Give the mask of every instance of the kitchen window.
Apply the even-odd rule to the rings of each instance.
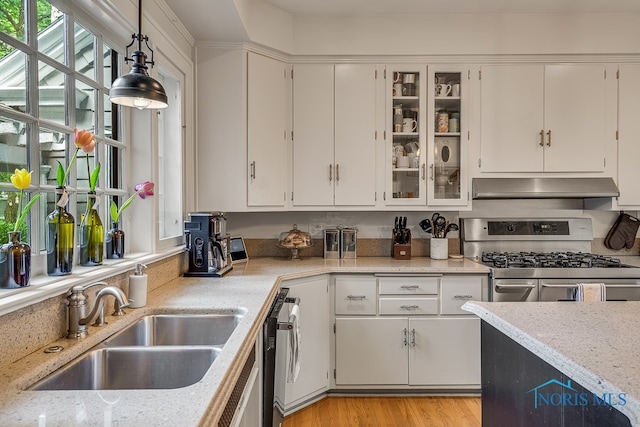
[[[53,209],[55,202],[56,173],[59,161],[65,168],[75,150],[73,136],[75,128],[88,130],[96,134],[97,148],[89,155],[92,166],[94,157],[102,166],[97,188],[100,199],[100,215],[106,230],[111,226],[107,208],[113,199],[118,203],[134,188],[123,172],[123,160],[128,147],[123,141],[122,108],[111,104],[108,94],[111,83],[121,72],[122,57],[95,27],[86,22],[73,11],[45,0],[3,0],[3,11],[0,15],[0,244],[6,242],[16,216],[15,198],[17,193],[9,178],[17,167],[32,171],[32,185],[28,191],[29,197],[42,192],[41,200],[32,207],[23,235],[32,247],[32,277],[41,274],[45,247],[44,230],[45,218]],[[70,175],[68,186],[70,197],[68,208],[78,223],[85,210],[89,186],[85,155],[81,151]]]

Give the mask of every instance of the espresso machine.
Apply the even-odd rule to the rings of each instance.
[[[189,269],[183,275],[189,277],[221,277],[232,269],[230,254],[230,235],[226,233],[226,215],[221,212],[193,212],[189,214],[190,221],[184,221],[184,230],[188,255]]]

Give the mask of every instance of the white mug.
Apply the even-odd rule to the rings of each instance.
[[[460,84],[453,84],[451,90],[451,96],[455,97],[459,97],[460,95]]]
[[[415,132],[417,128],[417,121],[411,118],[404,118],[403,121],[403,132],[407,133],[411,132]]]
[[[402,83],[394,83],[393,88],[393,96],[398,96],[398,97],[403,95],[403,87]]]
[[[436,87],[436,96],[447,96],[451,93],[452,87],[451,85],[447,84],[438,84]]]
[[[407,168],[410,166],[409,157],[407,156],[397,156],[396,159],[396,167],[399,168]]]

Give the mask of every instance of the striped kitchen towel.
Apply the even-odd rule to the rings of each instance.
[[[586,302],[593,302],[606,301],[606,287],[604,283],[578,283],[576,290],[575,301]]]

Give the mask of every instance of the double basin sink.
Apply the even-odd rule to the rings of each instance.
[[[243,314],[156,314],[143,317],[131,325],[116,333],[73,361],[31,386],[29,390],[87,390],[142,389],[169,389],[185,387],[195,383],[202,379],[243,317]]]

